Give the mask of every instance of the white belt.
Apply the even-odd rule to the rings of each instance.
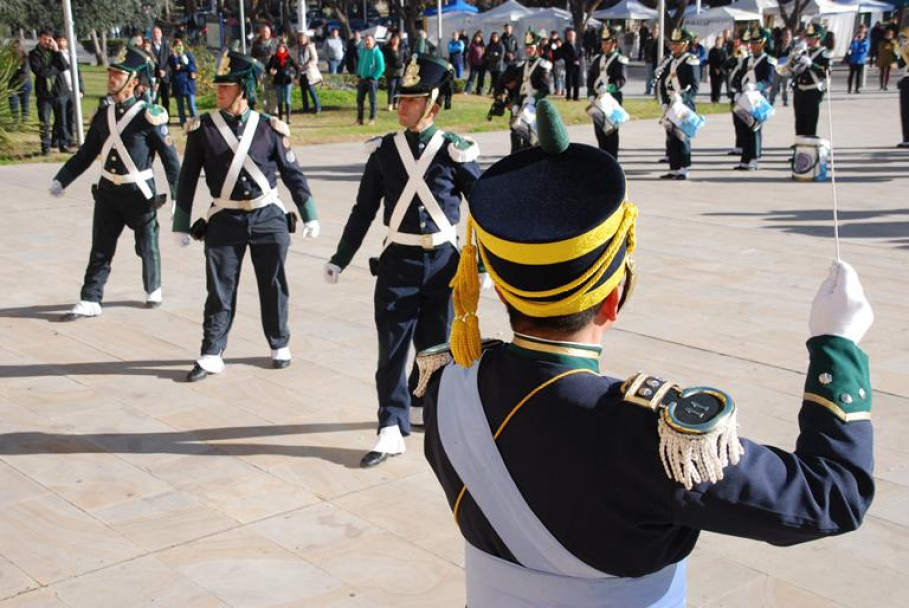
[[[225,209],[238,210],[246,212],[250,212],[274,204],[284,213],[288,213],[282,201],[277,197],[277,188],[253,199],[236,200],[225,198],[215,198],[213,201],[213,207],[209,210],[208,217],[209,219],[218,212]]]
[[[825,87],[823,83],[819,83],[815,84],[811,84],[807,85],[801,84],[797,85],[798,89],[803,91],[814,90],[824,91],[826,87]]]
[[[455,245],[457,237],[456,230],[453,226],[435,233],[429,234],[415,234],[393,231],[389,231],[387,238],[387,242],[407,246],[417,246],[427,250],[433,249],[446,243],[451,243]]]
[[[111,173],[106,170],[102,170],[101,177],[107,180],[118,186],[138,182],[144,182],[154,177],[154,170],[150,168],[136,173],[120,174]]]

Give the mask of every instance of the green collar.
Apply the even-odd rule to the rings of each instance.
[[[419,143],[427,144],[431,138],[435,133],[438,130],[435,124],[432,124],[422,131],[418,133],[408,129],[408,133],[413,137],[417,139]]]
[[[133,95],[118,103],[117,105],[124,109],[128,109],[138,101],[138,98]]]
[[[508,346],[509,352],[519,356],[531,359],[555,363],[566,367],[587,369],[599,374],[599,357],[602,351],[602,346],[581,343],[550,340],[515,332],[514,339]]]

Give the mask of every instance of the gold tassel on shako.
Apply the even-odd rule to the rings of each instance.
[[[466,244],[462,250],[457,272],[450,285],[453,289],[452,298],[454,310],[454,318],[451,329],[450,342],[451,351],[457,364],[463,367],[469,367],[481,357],[482,344],[477,313],[480,291],[480,284],[477,263],[477,254],[474,240],[473,219],[468,215],[466,238]]]

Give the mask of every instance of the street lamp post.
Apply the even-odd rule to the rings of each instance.
[[[77,41],[75,37],[72,9],[70,0],[63,0],[64,18],[64,25],[69,46],[70,72],[73,85],[73,99],[77,140],[80,147],[84,142],[84,136],[83,121],[81,99],[81,92],[79,86],[79,80],[77,56]]]

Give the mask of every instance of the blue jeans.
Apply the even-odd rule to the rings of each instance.
[[[397,104],[396,95],[401,85],[402,78],[394,76],[387,76],[388,106],[394,106]]]
[[[654,66],[649,63],[645,64],[645,95],[648,96],[653,93],[654,78],[655,74],[655,70]]]
[[[8,99],[12,118],[18,122],[21,110],[21,117],[24,121],[28,119],[30,110],[30,101],[31,87],[30,83],[27,87],[23,87],[17,94],[10,95]]]
[[[320,114],[321,110],[320,101],[316,91],[315,85],[309,83],[308,79],[305,75],[300,77],[300,82],[302,102],[302,110],[304,113],[309,112],[309,99],[311,96],[313,103],[315,112]],[[289,102],[289,91],[288,93],[288,104]]]
[[[329,73],[334,74],[338,74],[340,65],[342,60],[335,60],[329,59],[328,62]]]
[[[191,118],[197,116],[197,111],[195,97],[194,93],[188,95],[175,95],[178,110],[179,122],[181,126],[186,122],[186,117],[185,113],[187,109]]]
[[[369,119],[374,120],[376,116],[376,94],[377,82],[373,79],[363,78],[359,80],[357,95],[357,121],[362,122],[364,118],[364,104],[365,98],[368,93],[370,106],[370,114]]]
[[[279,115],[290,112],[291,102],[292,84],[288,83],[289,84],[275,84],[274,87],[275,93],[277,100],[278,111]]]

